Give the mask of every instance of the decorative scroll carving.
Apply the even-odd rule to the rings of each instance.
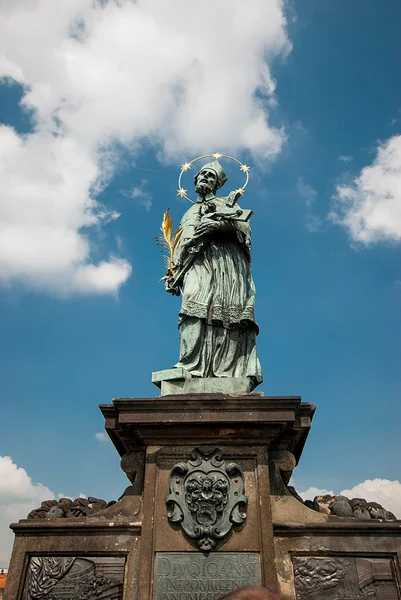
[[[359,558],[350,556],[344,557],[325,557],[295,556],[293,560],[295,580],[296,596],[297,600],[319,600],[323,597],[327,600],[399,600],[396,581],[391,559],[387,558]]]
[[[121,457],[121,468],[126,474],[131,484],[129,493],[133,495],[143,495],[145,464],[145,450],[142,448],[132,448]]]
[[[125,558],[121,557],[66,557],[52,556],[48,557],[34,556],[30,561],[27,580],[22,600],[121,600],[123,587]]]
[[[296,460],[293,454],[288,451],[283,450],[279,451],[269,451],[269,464],[270,486],[270,494],[280,496],[291,495],[291,493],[287,486],[291,477],[292,472],[296,465]]]
[[[214,447],[203,446],[194,450],[191,459],[185,463],[178,463],[172,469],[170,475],[170,493],[166,499],[169,520],[173,523],[180,523],[183,530],[190,538],[195,540],[200,549],[208,552],[216,546],[216,542],[226,537],[234,524],[241,524],[246,520],[246,514],[247,498],[244,494],[244,482],[242,468],[235,463],[226,463],[222,458],[221,451]]]

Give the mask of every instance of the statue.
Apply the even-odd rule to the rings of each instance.
[[[215,194],[226,182],[228,178],[217,158],[223,156],[216,153],[214,161],[204,165],[194,177],[197,199],[184,215],[177,231],[171,239],[172,224],[171,217],[168,225],[170,242],[160,244],[169,247],[170,252],[165,278],[165,288],[168,293],[183,297],[179,314],[180,358],[174,368],[183,368],[191,377],[206,378],[250,378],[253,388],[262,382],[262,372],[256,349],[257,324],[254,316],[255,288],[251,272],[251,230],[248,223],[253,211],[241,209],[236,200],[243,194],[243,188],[230,193],[227,197],[219,197]],[[249,168],[239,163],[247,178]],[[186,191],[181,187],[178,194],[187,198]],[[188,169],[192,163],[186,163],[180,176]]]

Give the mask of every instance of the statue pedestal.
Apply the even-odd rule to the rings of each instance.
[[[254,379],[250,377],[207,377],[209,378],[194,377],[182,368],[173,368],[152,373],[152,381],[161,391],[161,396],[183,394],[189,395],[208,394],[250,394],[256,387]]]
[[[269,466],[268,452],[279,450],[289,452],[295,461],[299,458],[309,430],[314,410],[313,405],[301,403],[300,397],[268,397],[258,394],[238,395],[201,394],[168,396],[155,398],[133,398],[115,399],[112,405],[100,405],[106,420],[106,430],[122,458],[122,464],[131,480],[136,482],[130,456],[140,453],[145,463],[143,471],[137,464],[138,473],[143,472],[143,519],[139,564],[138,599],[170,598],[170,594],[190,586],[193,591],[213,591],[208,587],[227,593],[232,587],[260,583],[277,589],[277,577],[274,561],[273,527],[270,497]],[[230,485],[237,490],[243,473],[243,490],[247,498],[246,518],[239,524],[235,524],[234,511],[228,514],[230,503],[235,503],[235,495],[221,508],[213,500],[213,480],[224,479],[230,468],[233,474]],[[185,524],[198,517],[198,524],[208,525],[216,515],[215,510],[222,516],[216,522],[217,535],[211,541],[217,545],[209,552],[203,552],[198,539],[185,531]],[[192,501],[197,505],[192,513],[188,510],[189,494],[180,496],[181,474],[187,469],[187,481],[192,468],[204,487],[193,490]],[[169,494],[177,500],[177,515],[182,509],[182,519],[169,520],[166,498]],[[210,460],[214,447],[220,451],[221,457],[212,469]],[[204,471],[210,468],[211,489],[206,489]],[[229,529],[226,536],[219,538],[226,525]],[[190,460],[195,452],[199,458]],[[218,467],[222,460],[226,467]]]

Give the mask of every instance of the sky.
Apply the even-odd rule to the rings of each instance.
[[[151,397],[159,393],[151,382],[151,372],[170,367],[178,360],[177,299],[165,294],[160,279],[165,271],[156,241],[163,213],[169,207],[176,226],[189,204],[176,195],[180,165],[200,155],[217,152],[232,155],[250,166],[250,181],[241,204],[253,209],[253,274],[257,289],[258,349],[265,381],[258,389],[268,395],[297,395],[318,406],[308,441],[291,482],[306,499],[323,490],[376,500],[401,517],[400,377],[401,293],[401,5],[393,0],[255,0],[243,3],[177,0],[67,0],[3,0],[0,6],[0,372],[2,407],[0,446],[0,567],[7,567],[13,538],[7,524],[24,517],[44,499],[83,495],[117,500],[129,482],[119,468],[119,456],[103,432],[103,421],[98,405],[119,397]],[[227,193],[243,184],[240,171],[227,162]],[[190,174],[182,183],[191,191]]]

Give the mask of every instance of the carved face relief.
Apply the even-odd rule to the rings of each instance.
[[[346,572],[345,567],[349,565],[349,561],[342,562],[338,560],[328,559],[298,558],[296,573],[299,588],[304,589],[309,593],[318,589],[322,590],[326,590],[337,586],[344,577]]]
[[[186,480],[185,486],[186,494],[186,500],[190,510],[195,516],[199,524],[206,526],[214,525],[218,517],[220,517],[228,501],[229,479],[223,477],[220,473],[212,474],[198,473]]]
[[[216,540],[224,538],[228,533],[234,523],[243,523],[247,517],[245,512],[247,499],[244,493],[242,469],[235,463],[227,464],[221,457],[221,452],[215,448],[205,447],[194,450],[193,459],[185,463],[179,463],[173,467],[170,477],[170,493],[166,499],[168,510],[168,517],[171,522],[180,522],[183,530],[191,538],[196,540],[199,547],[205,551],[209,551],[216,546]]]
[[[387,557],[358,557],[350,555],[346,556],[328,556],[324,557],[306,556],[293,556],[295,588],[297,600],[351,600],[399,600],[396,583],[392,566],[392,560]]]
[[[214,192],[216,188],[217,184],[217,176],[214,170],[210,169],[203,169],[199,174],[196,180],[195,189],[196,192],[203,196]]]

